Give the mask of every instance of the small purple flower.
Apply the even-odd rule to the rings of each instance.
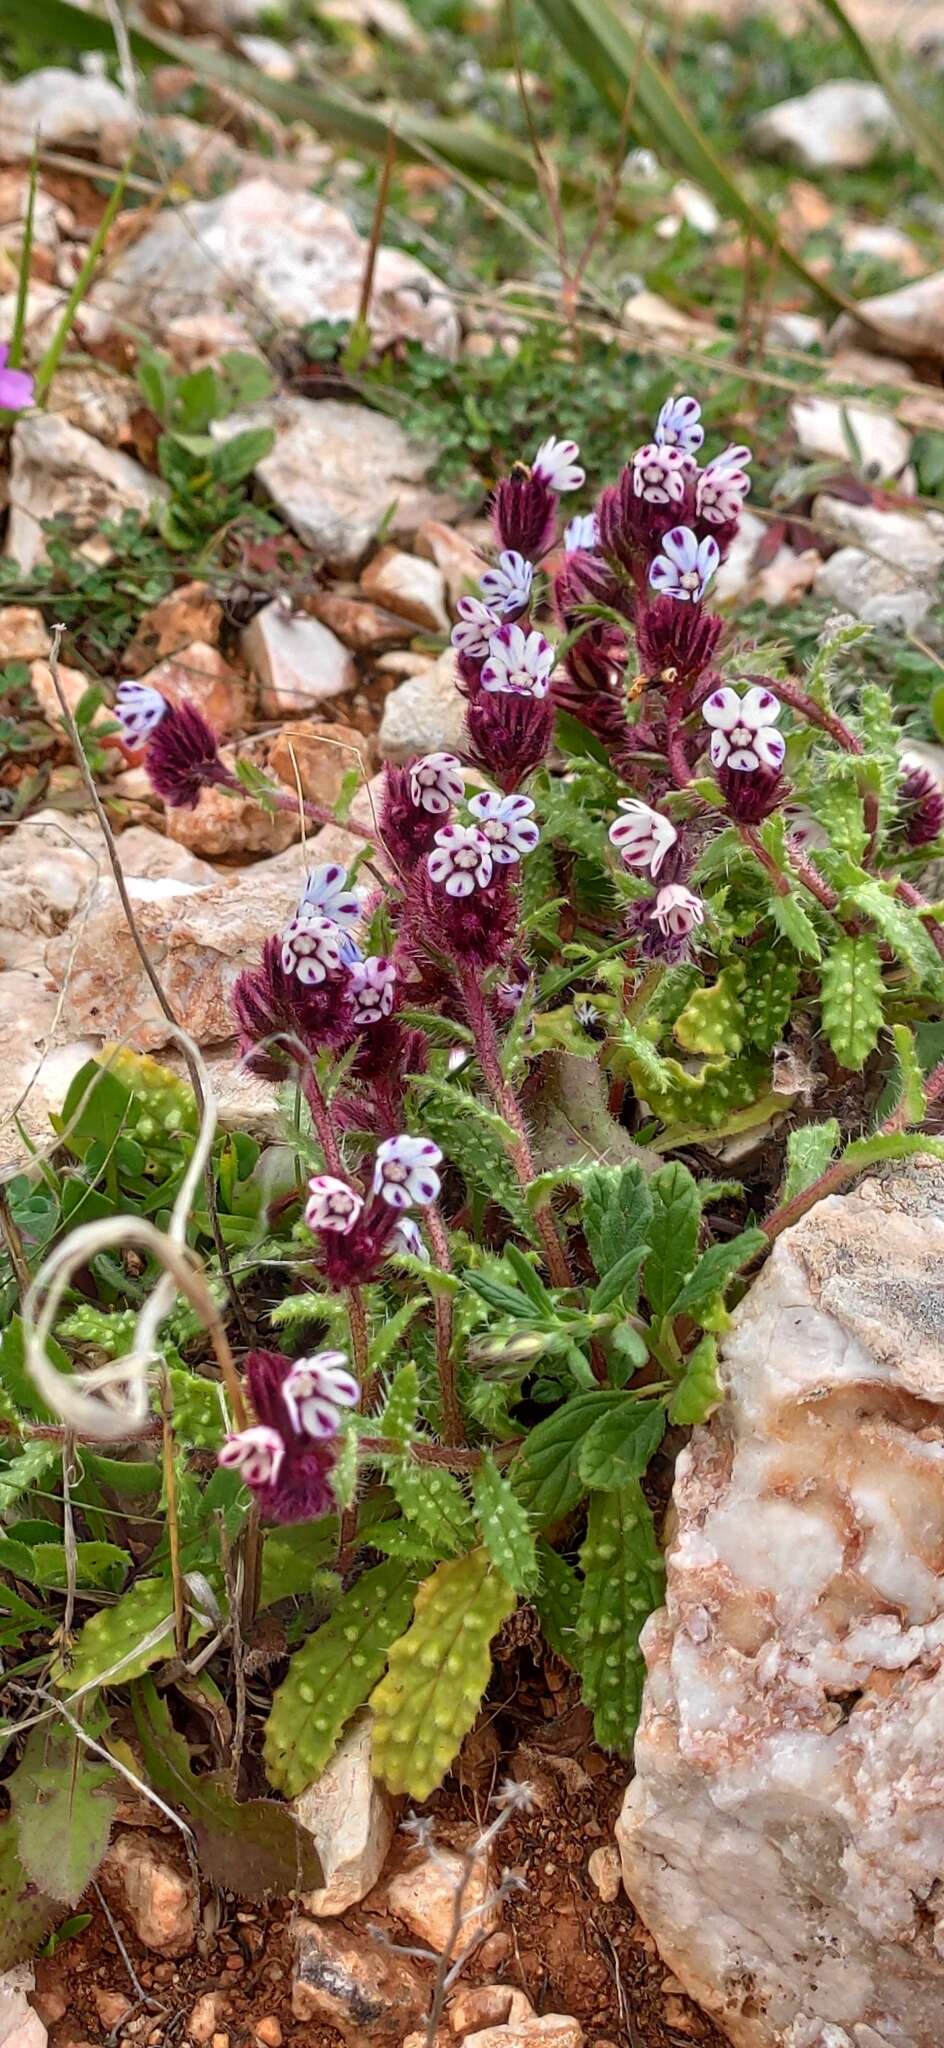
[[[303,985],[316,985],[324,981],[329,973],[336,972],[342,965],[344,942],[340,928],[333,920],[305,906],[285,926],[282,931],[281,960],[285,974],[295,974]]]
[[[305,1222],[310,1230],[335,1232],[346,1234],[356,1226],[364,1207],[364,1197],[339,1178],[328,1174],[311,1176],[308,1184],[309,1198],[305,1208]]]
[[[678,505],[684,502],[687,478],[691,467],[690,459],[678,449],[653,442],[640,448],[633,456],[633,485],[636,496],[653,505]]]
[[[492,874],[492,849],[489,841],[479,827],[451,824],[436,832],[434,849],[427,857],[427,869],[432,880],[438,884],[444,884],[447,895],[457,898],[471,895],[476,888],[483,888],[490,882]]]
[[[584,550],[591,551],[599,545],[598,524],[595,511],[584,515],[577,515],[564,527],[563,542],[566,553],[571,553]]]
[[[704,441],[704,429],[701,423],[701,406],[693,396],[672,396],[664,402],[659,414],[653,437],[657,444],[679,450],[688,457],[696,456]]]
[[[516,615],[525,610],[531,598],[534,570],[532,563],[516,550],[506,549],[500,554],[498,563],[481,577],[481,589],[487,604],[503,616]]]
[[[160,692],[148,685],[127,679],[120,684],[115,697],[114,711],[121,727],[121,737],[128,747],[137,750],[148,742],[169,709],[168,701]]]
[[[899,800],[904,812],[904,834],[908,846],[915,849],[931,844],[944,832],[944,790],[929,769],[913,757],[905,754],[901,761],[902,778],[899,788]]]
[[[442,1151],[432,1141],[403,1134],[386,1140],[377,1149],[372,1190],[394,1209],[404,1210],[412,1206],[426,1207],[438,1198],[441,1182],[435,1168],[441,1163]]]
[[[284,1440],[275,1429],[260,1425],[256,1425],[228,1437],[218,1452],[218,1462],[223,1466],[241,1470],[244,1482],[252,1488],[277,1485],[285,1454]]]
[[[344,867],[336,863],[328,863],[315,868],[308,872],[297,915],[306,917],[310,911],[317,913],[334,924],[342,927],[357,924],[361,914],[361,908],[356,894],[347,890],[347,875]]]
[[[585,481],[585,471],[577,462],[579,447],[575,441],[549,437],[539,447],[532,465],[533,475],[542,480],[557,494],[564,494],[580,488]]]
[[[532,799],[523,795],[502,796],[495,791],[478,793],[470,802],[469,809],[479,822],[490,847],[492,860],[501,865],[518,863],[522,855],[533,851],[539,841],[539,828],[531,821],[535,806]]]
[[[356,1407],[360,1397],[358,1382],[347,1370],[346,1353],[327,1350],[296,1361],[284,1380],[282,1391],[291,1426],[296,1435],[319,1441],[328,1440],[338,1434],[341,1420],[339,1409]]]
[[[779,771],[783,764],[786,749],[783,735],[775,729],[781,708],[779,701],[771,691],[761,687],[752,687],[742,699],[733,688],[725,686],[712,693],[702,707],[704,721],[712,728],[710,757],[714,767],[744,772],[756,771],[761,766]]]
[[[393,1009],[397,970],[393,960],[382,956],[372,956],[353,965],[350,971],[349,991],[353,1005],[354,1021],[362,1025],[371,1025],[389,1016]]]
[[[695,603],[703,599],[708,582],[719,566],[720,552],[717,542],[709,535],[699,542],[696,535],[688,527],[676,527],[662,537],[662,553],[657,554],[650,567],[649,582],[653,588],[680,601]]]
[[[547,694],[554,661],[554,651],[542,634],[535,630],[526,634],[519,624],[501,626],[488,641],[488,657],[481,670],[481,687],[488,692],[544,698]]]
[[[487,656],[490,636],[501,623],[501,613],[477,597],[465,596],[458,600],[457,609],[460,621],[452,627],[451,642],[456,652],[477,659]]]
[[[7,366],[9,345],[0,345],[0,409],[11,411],[22,410],[34,404],[34,379],[31,374]]]
[[[695,928],[704,924],[705,912],[702,900],[682,884],[671,884],[662,888],[657,895],[654,906],[649,915],[658,925],[664,937],[678,938],[687,937]]]
[[[640,800],[626,797],[619,800],[618,808],[622,814],[609,828],[609,840],[618,848],[623,864],[628,868],[646,869],[655,879],[678,837],[676,830],[670,821]]]
[[[430,1254],[418,1225],[411,1216],[399,1216],[387,1241],[391,1255],[401,1251],[425,1263],[430,1264]]]
[[[430,814],[445,815],[453,804],[461,802],[464,795],[464,777],[459,759],[451,753],[440,751],[428,754],[410,765],[410,792],[413,803]]]
[[[751,452],[746,446],[730,445],[700,471],[696,480],[696,509],[699,517],[710,524],[726,524],[739,519],[743,502],[752,487],[744,465],[751,461]]]

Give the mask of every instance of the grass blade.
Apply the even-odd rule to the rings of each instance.
[[[668,73],[643,50],[640,55],[638,36],[627,28],[610,0],[537,0],[538,8],[569,53],[617,116],[621,114],[631,82],[635,79],[637,104],[662,150],[700,184],[724,213],[737,219],[752,236],[766,245],[805,285],[812,295],[836,311],[855,311],[854,306],[824,280],[813,275],[783,241],[774,219],[742,192],[679,95]]]
[[[907,134],[914,152],[940,183],[944,184],[944,151],[924,111],[906,86],[902,84],[893,67],[879,51],[856,27],[841,0],[819,0],[819,5],[840,31],[848,46],[875,82],[881,86]]]
[[[8,357],[9,366],[16,369],[20,366],[22,359],[31,269],[31,261],[34,233],[35,200],[38,180],[38,147],[35,141],[30,166],[28,195],[18,277],[16,305]]]
[[[35,383],[37,402],[43,398],[56,371],[77,312],[91,285],[112,223],[120,206],[132,160],[130,154],[110,195],[97,230],[71,290],[56,330],[40,364]]]

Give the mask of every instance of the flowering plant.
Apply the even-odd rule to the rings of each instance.
[[[672,395],[615,482],[562,526],[560,498],[585,484],[576,444],[552,437],[494,488],[495,562],[460,605],[452,639],[466,722],[462,745],[384,770],[375,831],[300,879],[297,908],[235,982],[233,1005],[244,1063],[276,1086],[289,1145],[247,1240],[270,1304],[242,1303],[251,1326],[227,1385],[227,1413],[205,1409],[206,1378],[175,1363],[171,1386],[185,1466],[189,1425],[219,1461],[212,1485],[244,1563],[244,1627],[270,1586],[297,1585],[286,1558],[331,1571],[329,1611],[281,1663],[267,1722],[264,1759],[272,1786],[293,1797],[325,1766],[351,1713],[371,1699],[376,1770],[393,1789],[422,1797],[437,1783],[473,1721],[489,1674],[488,1646],[519,1598],[530,1602],[551,1645],[578,1671],[601,1743],[624,1752],[631,1745],[642,1681],[638,1630],[660,1593],[660,1552],[642,1481],[668,1426],[701,1422],[720,1399],[716,1345],[732,1297],[782,1228],[871,1160],[938,1144],[919,1130],[944,1081],[930,1051],[944,994],[944,924],[921,890],[922,870],[940,853],[944,800],[925,768],[902,759],[889,701],[865,678],[848,719],[831,703],[831,663],[864,629],[840,623],[803,683],[737,637],[711,602],[713,581],[735,541],[748,482],[749,451],[735,444],[705,461],[698,401]],[[131,683],[117,693],[121,729],[167,804],[196,804],[203,788],[246,788],[197,712]],[[80,1631],[69,1683],[110,1670],[135,1597],[127,1592]],[[107,1345],[111,1316],[84,1308],[83,1341]]]

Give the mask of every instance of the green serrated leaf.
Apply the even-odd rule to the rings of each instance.
[[[365,1572],[341,1600],[334,1612],[293,1656],[287,1676],[275,1694],[265,1730],[264,1757],[268,1781],[288,1798],[296,1797],[323,1772],[351,1715],[362,1705],[383,1670],[390,1646],[408,1624],[413,1598],[414,1573],[411,1564],[394,1559]]]
[[[834,1118],[822,1123],[803,1126],[790,1132],[787,1142],[787,1169],[782,1200],[787,1203],[814,1183],[829,1165],[839,1145],[841,1135],[839,1121]]]
[[[863,877],[844,891],[844,903],[864,913],[922,987],[939,993],[944,992],[944,965],[922,920],[914,909],[898,901],[890,887],[876,878]]]
[[[745,963],[745,976],[740,998],[747,1040],[761,1052],[771,1053],[781,1037],[790,1014],[799,979],[799,970],[795,959],[781,948],[760,945],[751,948]]]
[[[636,1244],[614,1264],[594,1290],[590,1298],[589,1313],[593,1315],[602,1314],[619,1300],[625,1301],[630,1308],[635,1307],[639,1291],[639,1278],[642,1266],[650,1250],[649,1244]]]
[[[173,1645],[173,1595],[169,1578],[137,1580],[112,1607],[100,1610],[85,1623],[75,1642],[68,1667],[60,1660],[54,1675],[60,1689],[70,1694],[98,1684],[127,1685],[171,1652]],[[195,1618],[191,1622],[191,1642],[206,1632]]]
[[[538,1540],[537,1553],[541,1579],[533,1600],[545,1638],[554,1652],[575,1668],[579,1668],[580,1648],[577,1632],[582,1588],[582,1583],[575,1570],[543,1539]]]
[[[827,774],[819,779],[815,791],[816,820],[824,826],[834,847],[858,864],[869,840],[864,824],[863,802],[857,761],[848,757],[832,763]],[[820,758],[817,753],[816,760],[818,766]]]
[[[673,1393],[669,1405],[669,1419],[674,1425],[693,1426],[704,1422],[724,1398],[718,1374],[717,1344],[714,1335],[706,1333],[688,1356],[684,1373]]]
[[[821,982],[821,1004],[823,1028],[832,1051],[841,1065],[851,1071],[860,1071],[877,1042],[882,1027],[884,990],[880,959],[875,938],[870,934],[863,932],[856,935],[841,933],[836,936],[823,964]]]
[[[16,1454],[10,1462],[0,1467],[0,1514],[7,1512],[22,1498],[36,1487],[61,1461],[61,1447],[40,1438]]]
[[[899,1082],[898,1097],[894,1107],[903,1109],[907,1123],[915,1125],[923,1122],[928,1109],[922,1068],[919,1058],[914,1034],[906,1025],[893,1025],[892,1032],[898,1069]]]
[[[664,1577],[662,1560],[649,1509],[637,1480],[615,1491],[594,1493],[590,1498],[587,1533],[581,1553],[584,1581],[578,1625],[583,1695],[594,1714],[594,1735],[602,1747],[629,1754],[638,1721],[645,1670],[638,1646],[640,1630],[662,1595]]]
[[[672,1161],[657,1171],[649,1181],[652,1215],[648,1230],[650,1249],[644,1271],[645,1293],[654,1314],[659,1317],[669,1311],[682,1283],[695,1265],[701,1209],[697,1186],[689,1170],[680,1161]]]
[[[226,1435],[227,1421],[221,1386],[183,1368],[170,1367],[169,1374],[172,1398],[173,1426],[176,1443],[184,1449],[218,1449]]]
[[[485,1548],[478,1548],[465,1557],[443,1563],[418,1589],[412,1626],[391,1649],[387,1673],[373,1693],[371,1702],[375,1716],[373,1754],[376,1773],[391,1791],[423,1800],[437,1787],[474,1719],[491,1672],[491,1638],[517,1603],[514,1590],[495,1569]]]
[[[59,1722],[39,1725],[30,1731],[23,1757],[6,1784],[16,1824],[19,1857],[34,1885],[66,1906],[74,1906],[87,1888],[106,1851],[119,1788],[113,1768],[88,1752],[69,1729]]]
[[[643,1475],[651,1458],[661,1442],[665,1428],[665,1409],[661,1402],[638,1402],[631,1396],[625,1396],[621,1405],[598,1418],[583,1438],[578,1455],[578,1471],[588,1491],[611,1490]]]
[[[397,1348],[398,1344],[422,1305],[422,1301],[418,1297],[403,1303],[399,1309],[385,1319],[378,1329],[373,1332],[370,1340],[369,1361],[371,1372],[378,1371]]]
[[[416,1463],[393,1466],[388,1475],[390,1487],[406,1519],[415,1525],[436,1547],[438,1556],[456,1556],[468,1549],[475,1539],[475,1527],[470,1507],[458,1479],[445,1468]]]
[[[767,1239],[762,1230],[751,1228],[731,1240],[714,1244],[703,1253],[694,1270],[683,1284],[670,1309],[672,1316],[686,1314],[695,1319],[712,1301],[717,1294],[722,1294],[729,1280],[748,1262],[767,1248]]]
[[[486,1453],[473,1478],[473,1499],[483,1542],[495,1567],[519,1594],[526,1595],[533,1591],[538,1576],[535,1541],[527,1512],[498,1468],[491,1453]]]
[[[377,1434],[406,1446],[416,1427],[419,1399],[419,1376],[415,1362],[409,1361],[398,1368],[388,1389],[384,1406],[376,1424]]]
[[[596,1272],[602,1280],[635,1245],[646,1243],[652,1205],[646,1176],[637,1161],[630,1161],[619,1167],[592,1166],[582,1177],[581,1220]]]
[[[796,895],[773,893],[769,903],[769,910],[779,930],[802,958],[818,961],[823,956],[820,940],[813,922]]]
[[[558,1522],[578,1504],[585,1490],[579,1471],[579,1451],[585,1435],[599,1417],[625,1402],[626,1397],[618,1391],[602,1390],[576,1394],[531,1431],[513,1463],[509,1475],[518,1497],[539,1527]]]
[[[728,1054],[735,1057],[740,1051],[746,1036],[742,991],[746,977],[743,964],[736,963],[724,969],[713,985],[695,990],[675,1021],[674,1034],[678,1042],[685,1050],[706,1055]]]

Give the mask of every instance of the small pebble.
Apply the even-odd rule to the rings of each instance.
[[[243,1957],[239,1953],[227,1956],[225,1966],[227,1972],[234,1975],[242,1973],[245,1968],[245,1962]]]
[[[262,2044],[262,2048],[282,2048],[283,2032],[279,2020],[273,2015],[269,2015],[260,2020],[255,2027],[256,2040]]]

